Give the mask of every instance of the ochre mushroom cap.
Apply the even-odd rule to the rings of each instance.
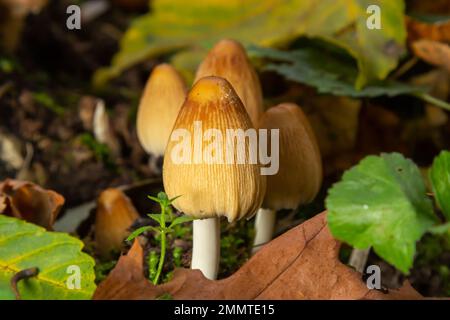
[[[260,120],[260,129],[279,129],[279,169],[278,173],[267,177],[267,189],[262,208],[277,210],[284,209],[294,209],[313,200],[320,188],[322,180],[322,165],[320,153],[314,133],[304,113],[298,105],[291,103],[284,103],[266,110]]]
[[[98,198],[95,223],[95,237],[97,245],[97,249],[103,256],[107,256],[111,250],[120,250],[124,244],[124,240],[129,233],[128,229],[139,216],[130,199],[121,191],[117,189],[111,188],[103,191]]]
[[[206,218],[226,216],[230,222],[245,217],[253,215],[261,205],[265,190],[265,176],[260,175],[260,167],[258,163],[252,164],[247,161],[249,156],[246,151],[246,163],[239,164],[235,162],[231,164],[224,162],[207,163],[203,160],[199,163],[193,163],[193,154],[190,163],[180,163],[174,162],[172,153],[180,142],[169,140],[164,157],[163,178],[165,190],[170,198],[180,196],[174,203],[175,207],[186,214],[198,218]],[[195,123],[201,122],[203,132],[213,129],[221,133],[223,143],[218,143],[220,152],[225,158],[226,150],[226,129],[240,129],[245,130],[253,128],[248,115],[241,101],[227,80],[217,77],[207,77],[201,79],[194,85],[180,111],[173,129],[185,129],[193,138],[188,142],[194,151],[194,131]],[[207,144],[217,143],[217,137],[202,144],[205,151]],[[248,151],[248,139],[246,139],[245,146]],[[236,160],[236,151],[234,156]]]
[[[171,66],[167,64],[162,64],[155,67],[148,80],[138,108],[137,121],[137,132],[139,140],[146,152],[159,156],[163,155],[172,128],[186,95],[186,87],[184,81],[176,70]]]
[[[263,102],[261,86],[256,72],[249,60],[245,51],[241,44],[233,40],[226,39],[217,43],[211,50],[198,68],[196,75],[196,81],[201,78],[208,76],[216,76],[224,78],[229,81],[240,98],[246,109],[254,125],[256,126],[260,117],[263,112]]]

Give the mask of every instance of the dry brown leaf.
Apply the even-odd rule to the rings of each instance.
[[[51,230],[54,223],[65,201],[61,195],[53,191],[44,189],[37,185],[30,182],[7,179],[0,183],[0,214],[4,214],[28,221],[44,227]]]
[[[441,67],[450,72],[450,46],[446,44],[435,41],[427,40],[418,40],[412,44],[412,49],[415,55],[422,59],[428,63]]]
[[[450,11],[450,2],[447,0],[434,0],[430,1],[418,0],[408,0],[407,2],[408,12],[412,12],[431,15],[444,15]]]
[[[128,197],[120,190],[111,188],[106,190],[101,193],[98,199],[97,205],[95,227],[95,237],[98,251],[104,256],[106,256],[113,250],[120,250],[128,233],[128,229],[131,225],[139,216],[139,215]]]
[[[421,299],[421,295],[408,285],[385,294],[375,290],[369,290],[361,280],[361,275],[338,260],[340,243],[333,238],[326,224],[326,213],[322,213],[294,228],[267,244],[239,270],[228,278],[217,281],[207,280],[199,270],[180,269],[176,270],[172,281],[155,287],[143,275],[143,251],[137,240],[127,255],[121,257],[117,265],[104,282],[102,282],[98,287],[93,299],[154,299],[168,293],[175,299],[339,299]]]
[[[441,22],[430,24],[418,21],[409,17],[406,17],[407,28],[408,34],[408,41],[411,42],[421,39],[426,39],[434,41],[443,42],[450,42],[450,20],[448,20]]]

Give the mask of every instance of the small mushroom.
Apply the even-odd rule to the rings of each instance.
[[[241,100],[248,113],[253,124],[256,126],[260,117],[263,112],[263,102],[261,86],[256,72],[248,58],[245,50],[239,42],[232,40],[226,39],[217,43],[212,49],[198,68],[196,75],[196,80],[208,76],[216,76],[221,77],[229,81]]]
[[[186,86],[183,80],[177,71],[171,66],[167,64],[161,64],[155,67],[148,80],[142,96],[140,102],[137,115],[137,132],[138,138],[142,146],[147,153],[153,155],[154,159],[163,156],[172,128],[186,95]],[[153,164],[154,170],[157,167]]]
[[[260,119],[259,129],[279,129],[279,171],[274,175],[267,176],[267,189],[262,207],[256,215],[255,226],[254,252],[272,239],[274,229],[276,211],[282,209],[294,209],[313,200],[320,188],[322,180],[322,166],[320,153],[314,133],[306,117],[300,107],[292,103],[283,103],[267,110]]]
[[[216,146],[215,150],[210,156],[225,155],[230,144],[220,137],[226,137],[228,130],[238,129],[245,130],[253,128],[250,119],[241,101],[227,80],[217,77],[207,77],[201,79],[194,85],[180,111],[164,156],[163,179],[166,193],[171,198],[179,196],[174,202],[174,206],[179,210],[190,216],[198,219],[193,221],[193,242],[192,269],[200,269],[207,278],[213,279],[217,277],[220,252],[219,240],[220,234],[218,217],[224,216],[231,222],[254,214],[262,202],[265,190],[265,176],[260,175],[260,164],[247,161],[238,164],[236,152],[231,163],[211,160],[208,156],[208,146]],[[179,161],[177,157],[180,145],[185,147],[182,153],[185,161]],[[214,138],[208,140],[208,144],[201,141],[207,136],[207,132],[214,133]],[[201,153],[197,152],[199,142],[206,145]],[[199,125],[205,134],[198,134]],[[180,142],[180,134],[184,135]],[[248,146],[248,140],[244,145]]]
[[[95,220],[95,238],[98,252],[103,256],[106,257],[114,250],[120,250],[128,233],[128,229],[139,216],[135,208],[128,197],[121,191],[117,189],[111,188],[103,191],[98,198]]]

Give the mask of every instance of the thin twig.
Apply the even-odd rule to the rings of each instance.
[[[39,272],[39,270],[36,266],[31,268],[25,269],[18,272],[11,278],[10,284],[13,291],[15,295],[16,300],[21,300],[21,296],[18,290],[17,286],[19,281],[33,277],[37,276]]]

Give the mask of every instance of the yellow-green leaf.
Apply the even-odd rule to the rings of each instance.
[[[14,299],[15,296],[10,284],[11,279],[18,271],[36,267],[39,271],[37,276],[19,281],[17,287],[22,299],[90,299],[96,287],[94,281],[95,277],[94,270],[94,260],[86,254],[81,252],[83,245],[81,241],[64,233],[50,232],[36,225],[18,219],[0,215],[0,300]]]
[[[252,44],[263,46],[284,46],[299,36],[318,37],[331,42],[347,50],[357,60],[360,72],[356,84],[359,88],[371,80],[384,78],[397,64],[399,58],[403,51],[406,34],[403,17],[404,5],[403,0],[258,0],[211,0],[203,1],[193,0],[189,1],[179,0],[153,0],[151,12],[133,21],[120,43],[120,50],[115,56],[110,67],[100,70],[95,74],[94,82],[99,85],[116,76],[126,69],[146,59],[175,52],[172,58],[179,64],[185,63],[192,69],[205,53],[205,49],[211,46],[222,38],[233,38],[240,41],[245,45]],[[380,29],[368,29],[366,23],[371,15],[367,11],[368,5],[378,5],[381,10]],[[184,54],[183,58],[178,58],[178,54]],[[194,53],[186,55],[186,51]]]

